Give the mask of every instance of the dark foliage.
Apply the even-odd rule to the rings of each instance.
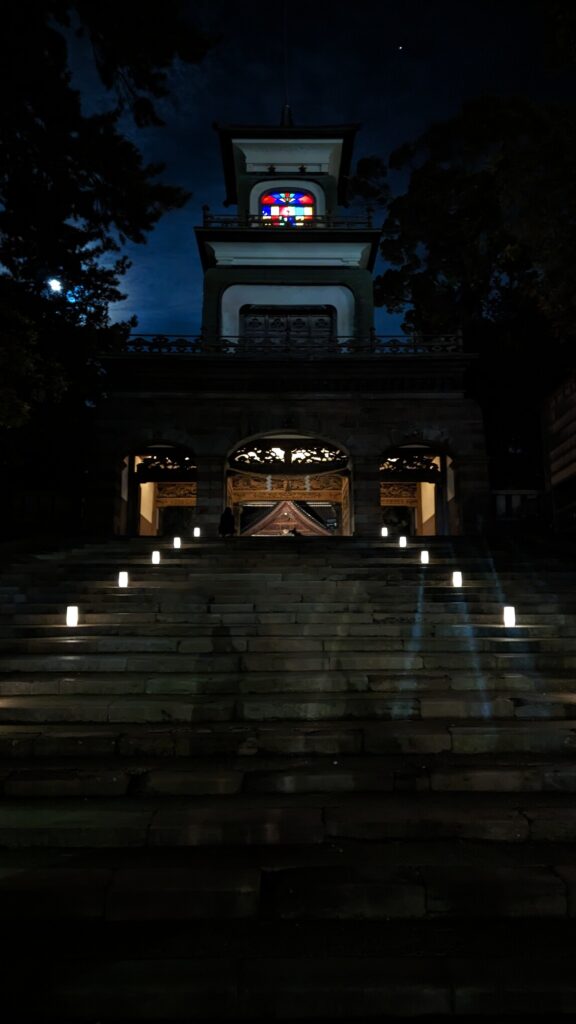
[[[536,333],[560,344],[574,337],[576,329],[576,273],[572,257],[576,219],[576,114],[572,108],[543,106],[521,99],[484,98],[467,104],[459,117],[432,128],[415,143],[401,148],[391,156],[390,166],[409,175],[407,190],[390,202],[381,251],[389,267],[376,281],[376,300],[394,312],[405,311],[405,328],[432,331],[462,329],[473,346],[492,337],[506,338],[509,345],[523,344]]]
[[[197,62],[209,44],[180,14],[180,5],[169,1],[160,20],[151,8],[136,3],[20,3],[12,8],[0,36],[0,84],[3,100],[0,122],[0,358],[4,384],[0,399],[0,426],[20,426],[38,404],[56,400],[75,387],[79,397],[97,392],[99,373],[95,352],[118,342],[130,325],[110,327],[108,305],[123,297],[118,285],[129,264],[121,252],[125,240],[142,243],[164,212],[183,206],[188,197],[183,189],[160,182],[161,165],[145,164],[137,147],[119,131],[119,117],[128,108],[138,124],[160,122],[152,102],[168,92],[168,72],[175,58]],[[74,32],[88,34],[103,85],[112,91],[109,111],[89,117],[83,112],[79,93],[72,87],[68,59],[68,43]],[[46,285],[50,277],[60,281],[61,291],[51,296]]]

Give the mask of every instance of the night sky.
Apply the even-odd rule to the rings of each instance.
[[[375,153],[385,158],[399,144],[414,139],[432,123],[456,114],[465,100],[484,94],[525,95],[548,100],[576,94],[573,70],[552,70],[545,59],[543,22],[536,5],[508,0],[403,0],[399,3],[356,0],[352,3],[311,4],[288,6],[288,92],[296,124],[361,122],[354,158]],[[218,141],[212,122],[278,124],[284,96],[282,5],[256,2],[236,4],[214,0],[189,5],[202,28],[222,38],[199,66],[175,68],[172,100],[158,104],[165,128],[136,129],[127,120],[123,127],[149,160],[165,161],[164,180],[183,186],[194,194],[186,207],[163,218],[145,246],[129,246],[133,267],[122,283],[128,299],[112,308],[113,320],[136,314],[141,332],[196,333],[201,323],[202,275],[192,227],[200,223],[204,202],[215,212],[223,212],[224,191]],[[79,51],[73,56],[76,76],[88,109],[104,108],[111,99],[102,95]],[[396,332],[398,322],[379,310],[376,328],[381,332]]]

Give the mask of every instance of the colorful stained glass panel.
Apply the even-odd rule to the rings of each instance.
[[[305,222],[314,219],[314,198],[310,193],[297,191],[274,191],[265,193],[261,198],[260,205],[262,219],[274,225],[283,226],[302,226]]]

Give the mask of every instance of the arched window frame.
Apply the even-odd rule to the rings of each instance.
[[[273,191],[296,191],[309,193],[314,198],[314,217],[324,217],[326,213],[326,203],[324,191],[317,183],[300,179],[282,179],[276,178],[262,180],[251,188],[249,203],[249,210],[250,216],[259,218],[261,214],[261,201],[264,195]]]

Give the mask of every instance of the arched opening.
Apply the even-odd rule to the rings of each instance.
[[[234,338],[240,336],[268,340],[272,338],[284,344],[288,336],[305,340],[341,338],[346,339],[354,335],[356,300],[353,291],[345,285],[288,285],[246,284],[232,284],[223,290],[220,302],[220,329],[223,337]]]
[[[453,460],[450,455],[429,445],[416,443],[397,446],[388,450],[380,462],[380,501],[382,512],[382,523],[395,533],[404,533],[422,536],[444,535],[459,532],[455,494],[455,481]]]
[[[192,533],[195,515],[197,490],[197,468],[193,454],[185,447],[164,443],[143,445],[123,460],[121,494],[120,532],[138,536],[157,536],[171,534],[186,536]]]
[[[228,459],[226,489],[227,503],[234,513],[237,534],[248,536],[280,536],[284,535],[327,536],[351,535],[350,462],[348,453],[339,446],[319,438],[290,433],[261,436],[243,443],[233,450]]]
[[[260,217],[263,225],[277,227],[302,227],[308,224],[313,224],[315,213],[315,198],[311,191],[276,189],[263,192],[260,198]]]

